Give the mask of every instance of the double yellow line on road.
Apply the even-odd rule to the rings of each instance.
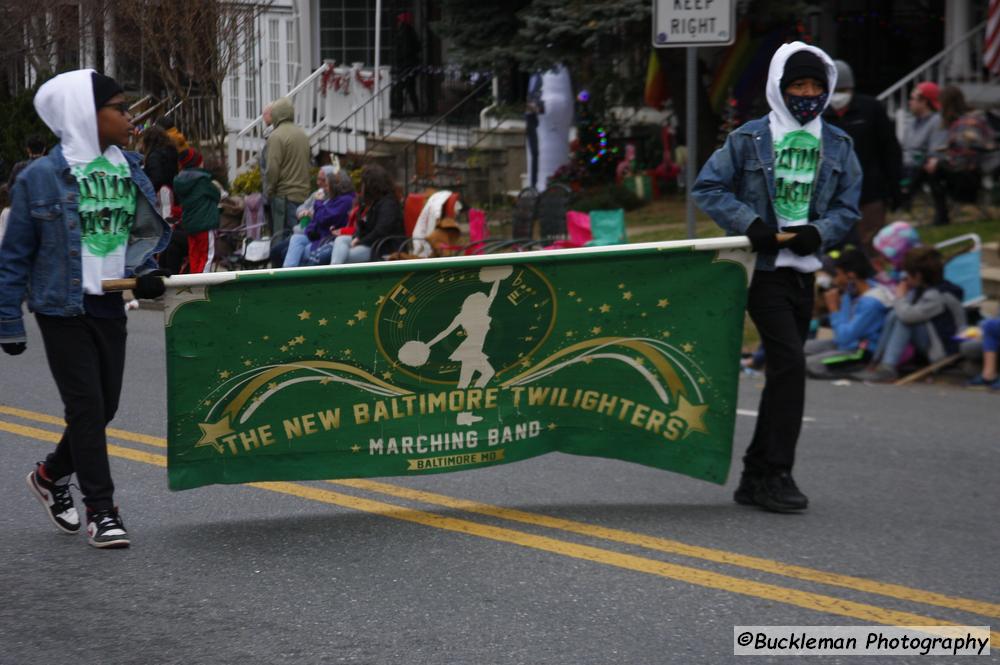
[[[312,486],[288,482],[260,482],[249,486],[390,518],[615,567],[738,594],[881,625],[959,625],[954,622],[747,579],[668,562],[405,507]],[[908,602],[936,606],[992,618],[1000,617],[1000,604],[946,595],[857,577],[838,574],[722,550],[694,546],[673,540],[481,503],[375,481],[357,479],[326,482],[353,489],[574,534],[680,556],[889,597]],[[0,420],[0,430],[41,441],[58,442],[60,434],[50,430]],[[110,455],[162,467],[166,466],[166,456],[109,443]],[[63,426],[61,418],[0,404],[0,414],[35,422]],[[111,428],[107,433],[114,439],[165,448],[165,439]],[[991,646],[1000,649],[1000,633],[992,631]]]

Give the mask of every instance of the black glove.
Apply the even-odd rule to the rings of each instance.
[[[168,272],[160,270],[155,270],[148,273],[138,276],[136,280],[136,287],[132,290],[135,297],[139,299],[154,299],[164,294],[165,288],[162,277],[169,276]]]
[[[314,241],[319,240],[320,236],[319,231],[315,230],[311,230],[306,232],[307,237],[310,241]]]
[[[776,254],[778,250],[778,244],[775,230],[768,226],[758,217],[748,228],[745,233],[751,243],[752,248],[754,252],[765,254]]]
[[[13,356],[19,355],[26,350],[26,342],[10,342],[0,344],[0,348],[6,353]]]
[[[813,254],[819,250],[822,244],[822,240],[818,228],[810,224],[805,224],[782,229],[782,231],[795,234],[795,237],[785,243],[784,246],[799,256],[805,256]]]

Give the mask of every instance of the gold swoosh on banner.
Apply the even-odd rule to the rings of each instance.
[[[537,364],[521,373],[508,379],[501,384],[502,387],[509,387],[523,378],[531,375],[562,358],[577,352],[605,345],[611,345],[625,347],[637,352],[649,360],[666,381],[671,393],[675,398],[678,394],[687,394],[687,390],[677,373],[672,366],[656,348],[646,342],[632,339],[617,337],[603,337],[582,341],[562,349],[542,360]]]
[[[279,376],[305,368],[312,369],[325,369],[353,375],[399,395],[411,394],[411,391],[400,388],[384,381],[361,369],[354,366],[338,362],[328,361],[310,361],[297,362],[293,365],[286,365],[268,370],[250,381],[247,385],[225,409],[224,413],[229,414],[234,418],[243,408],[257,390]]]

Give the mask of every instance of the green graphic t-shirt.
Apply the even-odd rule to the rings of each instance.
[[[72,172],[78,183],[80,193],[79,206],[82,241],[83,287],[84,293],[101,294],[101,280],[124,277],[126,246],[134,220],[136,207],[136,194],[128,163],[113,164],[105,156],[100,156],[90,163],[73,167]]]
[[[814,188],[820,156],[820,139],[806,130],[797,130],[786,134],[774,144],[775,166],[774,170],[775,184],[774,207],[780,228],[807,223],[810,204]],[[804,272],[810,272],[820,268],[820,263],[814,256],[801,257],[784,248],[779,253],[776,263],[779,267],[788,266]]]

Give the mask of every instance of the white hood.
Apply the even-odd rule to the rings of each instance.
[[[836,89],[837,71],[833,61],[822,49],[797,41],[781,45],[774,54],[770,63],[766,88],[766,97],[770,107],[769,122],[774,141],[779,141],[788,132],[803,129],[818,137],[823,123],[819,116],[805,125],[801,125],[791,114],[786,107],[780,85],[786,63],[791,55],[802,50],[810,51],[821,59],[827,71],[827,91],[831,92]],[[829,95],[825,104],[829,106]]]
[[[91,75],[94,70],[84,69],[61,74],[42,84],[34,98],[34,106],[39,116],[60,140],[64,157],[71,167],[90,163],[102,154],[98,138],[96,113]],[[127,161],[118,146],[110,146],[103,154],[112,164],[120,164]]]

